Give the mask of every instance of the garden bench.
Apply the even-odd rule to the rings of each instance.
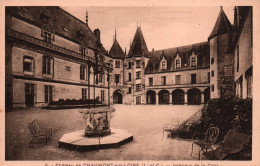
[[[233,129],[231,129],[227,134],[224,139],[225,140],[221,141],[218,145],[220,145],[214,150],[208,152],[204,152],[203,155],[207,157],[208,159],[213,160],[222,160],[229,156],[230,155],[238,153],[242,151],[246,148],[246,145],[249,141],[250,137],[251,136],[240,132],[238,132]]]
[[[163,134],[162,139],[163,141],[164,133],[164,132],[168,132],[172,135],[173,134],[177,134],[177,139],[178,137],[178,133],[177,129],[179,125],[179,119],[175,118],[170,121],[172,122],[168,124],[164,124],[163,127]]]
[[[192,149],[190,157],[191,155],[192,157],[193,152],[193,148],[194,144],[198,145],[200,147],[199,154],[199,161],[200,159],[201,150],[203,152],[208,152],[208,150],[213,150],[213,146],[215,143],[219,134],[219,129],[216,127],[209,127],[206,132],[207,133],[197,133],[192,136],[193,141],[195,138],[195,140],[192,144]],[[204,135],[204,139],[200,140],[196,140],[196,136],[197,137],[200,135]]]
[[[32,144],[39,143],[46,143],[47,146],[47,141],[51,139],[50,138],[52,135],[52,129],[45,129],[41,128],[37,119],[34,120],[28,124],[29,129],[32,135],[32,139],[29,144],[29,146],[30,148]]]

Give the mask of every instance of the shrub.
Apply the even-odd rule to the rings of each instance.
[[[252,99],[246,98],[248,99],[242,99],[232,96],[227,96],[215,99],[210,99],[207,104],[203,107],[201,111],[202,113],[201,120],[197,123],[193,123],[190,128],[194,132],[206,132],[207,128],[211,126],[215,126],[219,128],[220,130],[220,139],[223,139],[223,136],[232,128],[244,133],[249,134],[253,133],[252,132]]]

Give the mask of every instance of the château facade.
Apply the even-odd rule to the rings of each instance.
[[[115,32],[113,45],[109,51],[105,50],[100,39],[101,32],[97,29],[92,32],[88,25],[88,18],[86,14],[86,22],[81,21],[59,7],[6,7],[6,77],[5,81],[6,87],[6,108],[28,107],[35,106],[44,106],[53,101],[57,101],[61,99],[99,99],[102,103],[127,104],[204,104],[211,98],[216,98],[228,94],[234,94],[242,98],[252,97],[252,52],[253,48],[252,19],[252,7],[235,7],[234,14],[234,25],[232,25],[221,8],[214,27],[207,41],[179,47],[149,51],[140,26],[137,29],[128,53],[121,48]],[[101,68],[102,72],[95,73]],[[107,92],[110,85],[111,92]],[[99,63],[95,64],[97,58]]]

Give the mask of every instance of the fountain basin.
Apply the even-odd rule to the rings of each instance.
[[[133,135],[128,132],[125,130],[117,129],[113,129],[112,127],[110,134],[105,136],[93,137],[85,137],[85,130],[81,130],[69,133],[63,135],[59,141],[59,148],[64,148],[69,150],[86,151],[101,149],[118,147],[128,142],[133,141]]]

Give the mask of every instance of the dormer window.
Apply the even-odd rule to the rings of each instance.
[[[190,66],[192,67],[196,67],[197,65],[197,56],[193,51],[192,54],[190,57]]]
[[[81,55],[86,55],[86,48],[84,47],[80,47],[80,51]]]
[[[43,32],[44,37],[43,35],[44,39],[44,41],[50,43],[51,43],[52,39],[52,34],[46,31]]]
[[[178,52],[175,59],[175,69],[180,69],[181,67],[181,58]]]
[[[176,60],[176,68],[180,68],[180,60]]]
[[[162,63],[162,70],[166,70],[166,62],[164,60]]]
[[[191,66],[194,67],[196,66],[196,59],[197,58],[193,57],[191,59]]]

